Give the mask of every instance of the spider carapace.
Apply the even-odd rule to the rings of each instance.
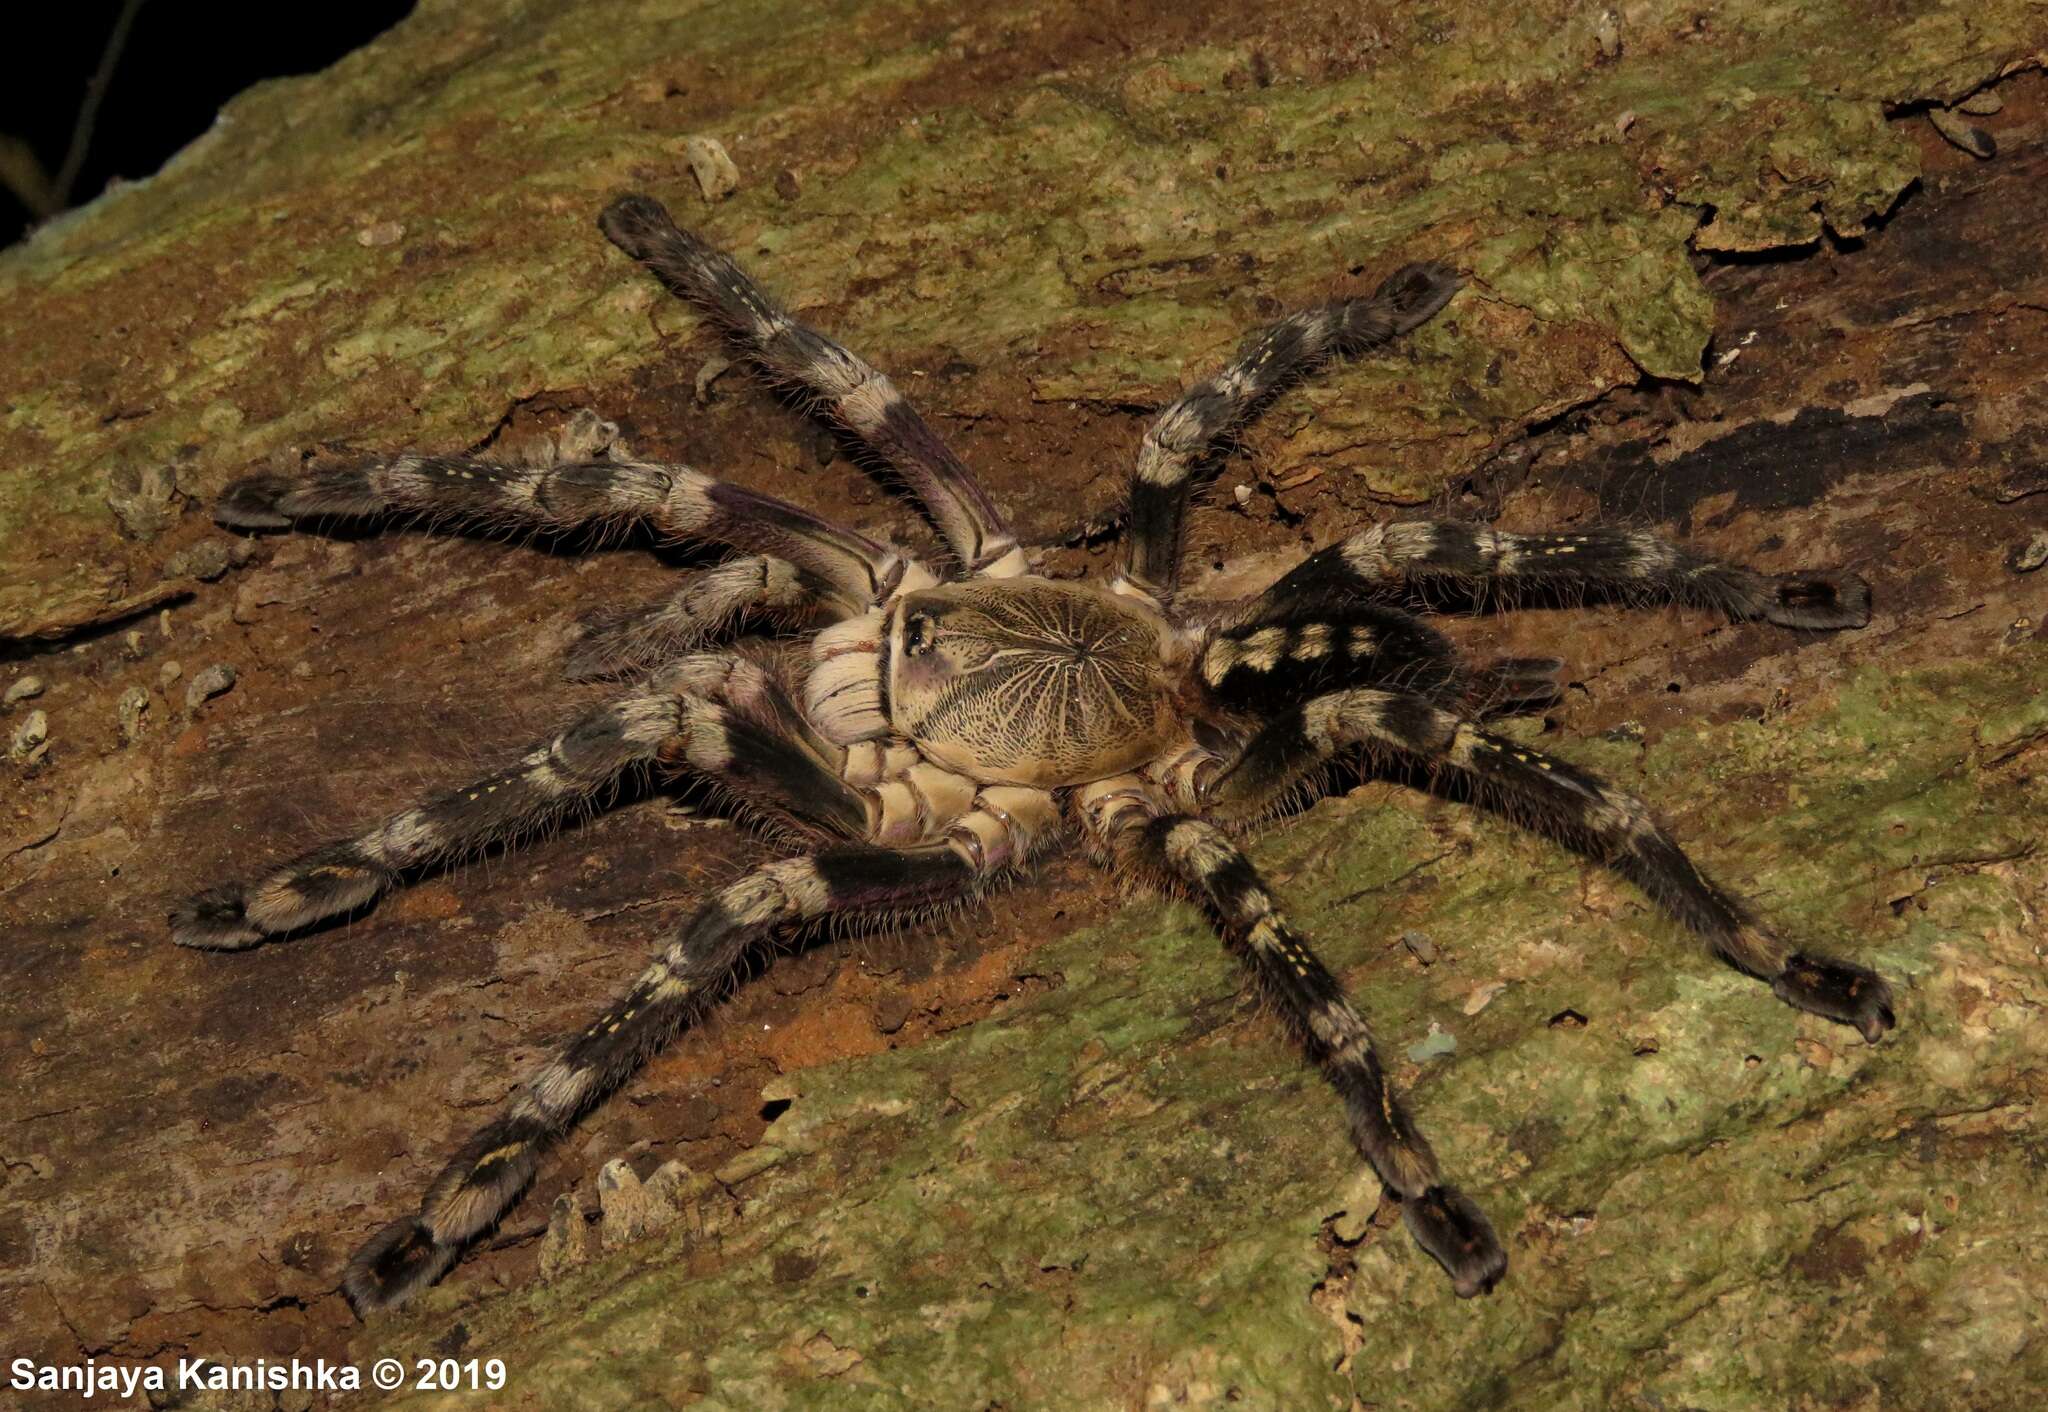
[[[1697,868],[1639,800],[1571,765],[1488,731],[1488,718],[1554,701],[1560,662],[1518,658],[1471,666],[1416,611],[1431,603],[1598,596],[1671,601],[1798,629],[1849,629],[1868,621],[1868,591],[1856,575],[1822,570],[1770,575],[1706,558],[1634,529],[1520,534],[1437,520],[1376,525],[1317,552],[1254,597],[1206,603],[1180,590],[1184,514],[1226,439],[1285,385],[1335,358],[1376,349],[1434,317],[1459,286],[1442,266],[1406,265],[1370,296],[1316,305],[1253,334],[1220,372],[1186,390],[1151,422],[1129,484],[1126,539],[1114,579],[1100,585],[1039,578],[996,504],[883,374],[776,306],[740,268],[643,196],[625,196],[599,218],[604,234],[707,316],[743,355],[894,470],[941,535],[951,562],[929,566],[891,544],[679,464],[650,463],[598,437],[598,453],[532,466],[463,455],[396,453],[293,478],[265,474],[234,483],[215,510],[224,524],[265,529],[340,516],[409,515],[537,531],[642,525],[733,551],[658,604],[615,614],[573,653],[572,677],[628,679],[614,696],[494,771],[241,883],[203,892],[172,912],[177,941],[234,950],[355,912],[406,879],[596,803],[626,775],[651,769],[713,781],[736,809],[790,826],[815,847],[759,867],[706,900],[610,1005],[513,1090],[500,1114],[456,1151],[412,1212],[371,1235],[343,1273],[342,1288],[359,1314],[398,1303],[439,1276],[520,1197],[547,1147],[723,992],[747,950],[791,930],[846,914],[909,918],[978,895],[1048,848],[1077,839],[1110,865],[1190,896],[1208,912],[1268,1003],[1343,1099],[1353,1140],[1460,1296],[1489,1291],[1506,1271],[1506,1251],[1479,1207],[1451,1183],[1381,1066],[1369,1028],[1235,842],[1236,828],[1310,795],[1336,765],[1378,760],[1554,836],[1624,874],[1724,961],[1770,985],[1780,1000],[1879,1037],[1893,1022],[1888,985],[1872,971],[1795,946]],[[809,637],[801,658],[715,645],[746,628]]]
[[[879,673],[889,733],[915,741],[923,756],[978,781],[1049,788],[1085,784],[1134,768],[1157,754],[1184,725],[1176,708],[1170,672],[1180,654],[1178,637],[1165,617],[1145,604],[1080,585],[1021,575],[1016,579],[944,586],[909,596],[885,619],[855,620],[879,627],[884,656]],[[809,687],[820,719],[827,717],[838,673],[814,670]],[[864,723],[869,729],[882,724],[878,715]]]

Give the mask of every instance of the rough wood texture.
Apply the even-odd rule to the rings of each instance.
[[[0,260],[0,687],[32,674],[51,744],[32,764],[0,761],[0,1315],[13,1357],[122,1359],[432,1350],[510,1359],[508,1405],[774,1407],[2020,1407],[2048,1379],[2042,1166],[2045,570],[2024,572],[2048,502],[2048,20],[2038,5],[1624,7],[1609,55],[1597,6],[1030,4],[994,15],[937,4],[555,5],[472,0],[423,13],[328,73],[251,92],[161,176],[107,197]],[[1475,651],[1566,655],[1576,684],[1547,744],[1657,800],[1680,837],[1793,931],[1885,969],[1905,990],[1897,1038],[1874,1050],[1700,960],[1627,887],[1492,822],[1373,783],[1271,832],[1258,855],[1385,1035],[1424,1122],[1507,1235],[1514,1269],[1492,1299],[1460,1305],[1375,1204],[1326,1093],[1257,1015],[1202,925],[1065,865],[944,937],[862,939],[783,959],[567,1144],[501,1238],[408,1318],[357,1330],[333,1290],[346,1251],[413,1196],[457,1132],[628,972],[662,923],[762,846],[655,801],[413,889],[346,930],[226,958],[174,951],[161,924],[169,900],[456,776],[563,713],[557,656],[579,611],[655,597],[674,570],[632,547],[587,558],[420,533],[230,540],[201,508],[230,475],[345,445],[514,446],[595,405],[650,447],[913,541],[914,518],[753,388],[591,228],[608,194],[655,188],[905,385],[1037,540],[1111,505],[1146,415],[1267,314],[1430,256],[1471,270],[1474,288],[1420,339],[1425,357],[1345,369],[1276,405],[1194,525],[1196,577],[1242,585],[1393,506],[1427,504],[1518,528],[1641,519],[1765,568],[1840,561],[1873,579],[1880,611],[1865,633],[1814,640],[1679,612],[1549,611],[1453,625]],[[701,1172],[683,1222],[580,1264],[581,1242],[540,1240],[551,1204],[617,1156]],[[1990,162],[1948,146],[1914,110],[2006,74]],[[742,185],[715,207],[696,196],[691,138],[726,147]],[[216,662],[236,668],[233,690],[188,708],[188,685]],[[1052,570],[1102,569],[1097,552],[1062,549]]]

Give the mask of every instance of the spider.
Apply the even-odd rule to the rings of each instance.
[[[200,892],[170,915],[179,944],[233,951],[358,911],[407,877],[598,801],[626,774],[652,769],[714,782],[741,813],[797,826],[816,848],[757,868],[713,895],[608,1007],[514,1089],[500,1113],[456,1151],[412,1213],[378,1230],[348,1263],[341,1288],[359,1317],[401,1302],[438,1279],[520,1197],[548,1146],[719,998],[748,950],[778,933],[856,914],[902,921],[979,895],[1056,843],[1078,839],[1112,866],[1190,895],[1248,967],[1257,990],[1342,1098],[1353,1141],[1460,1297],[1489,1292],[1506,1271],[1506,1251],[1480,1208],[1449,1180],[1378,1059],[1369,1027],[1234,840],[1236,830],[1298,801],[1345,761],[1410,768],[1612,866],[1727,962],[1796,1007],[1880,1037],[1894,1023],[1889,986],[1873,971],[1796,947],[1694,865],[1641,801],[1580,769],[1486,730],[1488,718],[1555,700],[1559,661],[1521,658],[1472,667],[1416,612],[1447,595],[1660,598],[1804,630],[1861,627],[1869,618],[1868,587],[1846,571],[1763,575],[1631,530],[1522,534],[1422,519],[1374,526],[1312,554],[1259,595],[1224,604],[1187,601],[1178,592],[1183,519],[1224,443],[1284,386],[1339,357],[1382,347],[1442,310],[1461,282],[1440,264],[1405,265],[1373,293],[1297,312],[1250,336],[1227,367],[1178,396],[1149,426],[1136,459],[1120,565],[1106,585],[1037,576],[997,506],[883,373],[777,307],[746,273],[643,195],[623,195],[598,218],[607,238],[707,316],[760,370],[894,470],[946,542],[950,572],[794,506],[676,465],[613,454],[526,467],[465,455],[396,454],[294,478],[261,474],[232,483],[214,512],[223,524],[256,530],[333,516],[419,515],[546,531],[638,526],[739,551],[656,604],[597,627],[572,660],[572,676],[635,674],[629,688],[494,772],[238,884]],[[802,671],[710,643],[761,618],[815,628]]]

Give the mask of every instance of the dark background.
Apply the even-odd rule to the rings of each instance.
[[[155,173],[171,155],[209,128],[222,102],[261,79],[318,71],[373,38],[412,11],[412,0],[353,0],[345,5],[276,5],[244,0],[141,0],[102,101],[84,159],[66,205],[82,205],[103,191],[110,178],[136,179]],[[123,0],[83,0],[79,3],[35,6],[35,38],[10,25],[20,46],[0,93],[0,136],[25,140],[53,179],[64,162],[84,97],[124,7]],[[0,246],[18,241],[38,219],[13,190],[0,185]]]

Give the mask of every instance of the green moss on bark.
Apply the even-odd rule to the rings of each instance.
[[[1972,720],[2032,692],[2048,660],[2035,648],[1993,665],[1851,679],[1835,699],[1770,722],[1667,736],[1652,748],[1577,742],[1567,753],[1648,794],[1655,779],[1744,779],[1667,811],[1707,867],[1754,896],[1800,941],[1881,967],[1901,989],[1901,1028],[1880,1047],[1778,1004],[1763,987],[1711,962],[1626,886],[1508,825],[1371,784],[1274,831],[1256,854],[1318,946],[1358,995],[1392,1056],[1431,1030],[1456,1037],[1450,1056],[1393,1065],[1445,1161],[1507,1234],[1514,1267],[1496,1296],[1460,1304],[1396,1223],[1333,1255],[1324,1222],[1355,1232],[1378,1198],[1345,1142],[1336,1101],[1241,998],[1235,969],[1191,909],[1161,904],[1049,944],[1033,960],[1066,983],[979,1026],[916,1049],[811,1071],[766,1139],[787,1158],[741,1184],[742,1224],[714,1238],[664,1237],[560,1281],[461,1309],[474,1347],[517,1352],[519,1403],[547,1407],[627,1406],[657,1388],[731,1408],[1215,1405],[1405,1408],[1852,1405],[1875,1387],[1916,1407],[2002,1407],[2048,1372],[2026,1330],[2044,1288],[2038,1138],[2023,1092],[2046,1060],[2028,894],[2040,889],[2039,780],[1976,773]],[[1343,1328],[1318,1311],[1310,1292],[1342,1271]],[[1426,968],[1398,938],[1418,930],[1435,942]],[[421,1327],[437,1329],[466,1297],[449,1291]],[[1785,808],[1760,815],[1745,802],[1758,791],[1783,794]]]
[[[0,484],[0,635],[31,630],[56,599],[110,602],[158,577],[161,553],[146,544],[114,548],[104,489],[114,470],[177,459],[194,502],[249,464],[321,438],[458,443],[481,436],[510,404],[543,388],[595,387],[659,357],[644,287],[592,237],[589,215],[620,187],[647,186],[681,203],[723,244],[773,252],[775,284],[800,304],[829,298],[883,360],[949,348],[980,364],[1036,350],[1035,395],[1116,403],[1160,398],[1219,354],[1255,316],[1254,293],[1311,294],[1349,268],[1432,254],[1469,266],[1482,293],[1465,316],[1482,332],[1425,379],[1364,370],[1348,391],[1360,417],[1303,443],[1304,455],[1352,449],[1386,499],[1417,498],[1482,453],[1496,427],[1543,416],[1635,375],[1693,379],[1713,321],[1688,246],[1753,250],[1861,231],[1917,174],[1913,151],[1884,121],[1883,104],[1963,91],[2043,48],[2039,10],[2018,0],[1926,14],[1836,3],[1629,11],[1608,53],[1592,10],[1564,3],[1363,10],[1300,33],[1233,10],[1191,44],[1140,14],[1120,60],[991,78],[986,61],[1006,44],[1085,30],[1088,6],[1047,2],[985,17],[902,3],[785,3],[738,6],[435,4],[323,75],[254,88],[160,175],[113,193],[0,257],[0,457],[34,472]],[[714,212],[696,205],[679,153],[688,132],[720,136],[740,159],[746,184]],[[803,198],[785,203],[771,178],[784,162],[802,170]],[[1422,433],[1389,404],[1445,409]],[[864,115],[904,113],[891,130]]]
[[[1665,804],[1706,863],[1802,938],[1881,967],[1904,988],[1900,1034],[1874,1050],[1705,960],[1626,888],[1506,826],[1369,786],[1270,833],[1258,855],[1377,1025],[1444,1159],[1508,1235],[1515,1269],[1499,1295],[1460,1305],[1398,1227],[1380,1228],[1330,1095],[1237,995],[1234,969],[1191,910],[1147,903],[1042,948],[1062,986],[935,1043],[801,1074],[796,1101],[730,1178],[745,1212],[711,1237],[672,1232],[550,1284],[479,1302],[460,1284],[360,1336],[361,1352],[439,1348],[457,1308],[470,1352],[512,1363],[511,1405],[759,1408],[1221,1405],[1352,1408],[1840,1406],[1999,1407],[2048,1380],[2034,1323],[2046,1267],[2031,1100],[2041,1069],[2039,774],[2022,767],[2043,732],[2040,650],[1901,677],[1871,671],[1785,716],[1567,752]],[[621,186],[655,189],[891,367],[950,356],[1016,370],[1023,396],[1115,406],[1164,401],[1262,313],[1426,254],[1467,267],[1474,290],[1420,336],[1421,360],[1352,368],[1274,410],[1291,448],[1386,501],[1425,502],[1514,430],[1639,376],[1694,378],[1714,320],[1693,253],[1773,248],[1858,232],[1890,207],[1918,169],[1884,105],[1958,95],[2043,49],[2039,5],[1736,4],[1628,12],[1612,55],[1582,4],[1359,7],[1328,33],[1236,5],[1177,29],[1167,8],[1135,14],[1111,57],[1013,67],[1007,49],[1086,30],[1087,4],[1010,6],[1001,17],[908,4],[438,4],[326,74],[254,90],[161,175],[105,198],[0,259],[0,458],[23,473],[0,481],[0,636],[148,587],[173,544],[122,541],[103,500],[113,471],[174,461],[190,509],[251,463],[330,437],[383,446],[475,443],[522,397],[573,388],[600,405],[693,325],[595,237],[590,217]],[[688,133],[721,137],[747,180],[716,209],[695,201],[679,153]],[[1435,939],[1429,968],[1397,940],[1412,930]],[[1701,781],[1687,802],[1654,782]]]

